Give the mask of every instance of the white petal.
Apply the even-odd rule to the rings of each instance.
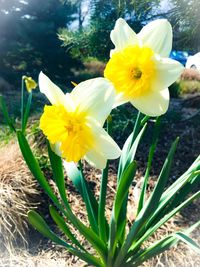
[[[153,82],[152,87],[156,90],[161,90],[168,87],[177,80],[180,76],[184,69],[183,65],[176,61],[169,58],[160,58],[159,60],[155,61],[156,65],[156,71],[157,75],[155,81]]]
[[[118,93],[115,98],[115,102],[113,106],[113,109],[117,107],[130,101],[130,98],[128,97],[126,97],[126,95],[122,93]]]
[[[73,90],[71,94],[71,95],[73,99],[80,111],[84,111],[87,112],[88,116],[89,116],[93,117],[96,121],[97,120],[102,126],[103,124],[110,113],[114,104],[115,92],[113,85],[107,79],[103,78],[94,78],[96,79],[91,79],[83,82],[77,85]]]
[[[52,105],[58,105],[62,104],[64,99],[65,99],[65,95],[60,88],[53,83],[43,72],[40,72],[39,77],[39,86],[41,93],[45,94],[48,99]]]
[[[108,134],[105,130],[98,125],[95,121],[90,121],[93,131],[95,138],[95,146],[86,154],[85,158],[89,163],[97,168],[101,168],[99,169],[105,168],[107,160],[110,159],[115,159],[119,157],[121,153],[121,151],[119,147],[115,142]]]
[[[61,150],[60,149],[60,145],[62,144],[58,143],[52,144],[50,142],[50,146],[53,152],[60,157],[62,156]]]
[[[129,26],[124,19],[120,18],[116,21],[116,23],[114,28],[111,32],[110,36],[112,41],[115,46],[115,50],[111,50],[111,56],[114,51],[119,51],[130,45],[134,45],[138,43],[137,35],[136,34]]]
[[[170,23],[165,19],[159,19],[149,23],[145,26],[142,29],[138,35],[138,39],[142,41],[143,45],[151,47],[155,53],[156,53],[163,57],[168,57],[172,48],[172,28]]]
[[[163,114],[167,111],[169,104],[169,92],[168,88],[167,88],[160,91],[158,90],[152,90],[147,96],[146,94],[131,101],[131,102],[133,105],[135,107],[141,112],[146,115],[151,116],[159,116]]]
[[[107,159],[115,159],[119,157],[121,153],[121,151],[119,147],[116,143],[111,137],[104,129],[97,126],[96,131],[96,149],[102,153]]]
[[[98,169],[103,169],[107,166],[106,165],[107,160],[106,159],[102,154],[97,151],[93,150],[91,150],[91,151],[87,153],[85,157],[84,157],[87,162],[92,166]]]

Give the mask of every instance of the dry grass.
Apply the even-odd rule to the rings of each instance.
[[[4,244],[4,249],[10,245],[17,240],[17,242],[26,242],[26,234],[27,226],[26,215],[28,210],[36,206],[38,197],[36,197],[39,191],[36,188],[36,183],[33,179],[28,169],[23,160],[16,142],[13,142],[0,149],[0,238]]]
[[[11,250],[8,256],[0,259],[0,267],[56,267],[82,267],[86,264],[81,261],[77,261],[77,258],[74,256],[70,256],[66,251],[52,250],[44,250],[40,251],[37,255],[33,255],[27,251],[25,250],[15,251]]]

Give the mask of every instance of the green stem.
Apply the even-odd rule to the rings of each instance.
[[[21,129],[23,133],[24,118],[24,80],[22,76],[21,83]]]
[[[23,123],[23,127],[22,132],[25,133],[26,128],[30,112],[31,105],[32,99],[32,90],[29,94],[29,95],[26,105],[24,114]]]

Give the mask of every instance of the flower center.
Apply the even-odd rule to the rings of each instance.
[[[156,75],[155,64],[153,58],[154,53],[152,49],[148,47],[141,47],[136,45],[134,46],[129,46],[121,51],[113,53],[112,57],[110,59],[107,64],[104,72],[104,76],[111,81],[114,85],[117,92],[123,94],[125,98],[129,99],[133,99],[137,97],[142,96],[149,92],[151,89],[151,84],[154,79]]]
[[[142,71],[138,68],[135,68],[131,69],[130,73],[131,71],[131,75],[132,77],[131,78],[136,80],[140,79],[142,75]]]
[[[41,129],[47,137],[49,141],[53,144],[59,143],[63,159],[64,157],[68,162],[72,161],[77,162],[92,148],[94,144],[94,140],[91,128],[88,123],[86,119],[86,114],[77,110],[73,112],[69,112],[62,106],[56,106],[45,106],[44,111],[41,117],[40,122],[40,127]]]

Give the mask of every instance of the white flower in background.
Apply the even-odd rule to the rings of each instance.
[[[183,66],[178,62],[169,58],[168,59],[172,46],[172,29],[170,24],[167,20],[163,19],[156,20],[148,24],[137,34],[130,28],[126,21],[121,18],[117,20],[114,28],[111,32],[111,39],[116,48],[111,51],[111,57],[107,64],[103,75],[114,84],[117,95],[115,102],[115,107],[129,101],[140,111],[145,114],[151,116],[158,116],[165,113],[167,111],[169,103],[169,92],[168,87],[177,80],[183,70]]]
[[[54,151],[68,162],[77,162],[82,158],[86,159],[90,164],[98,168],[105,168],[107,159],[114,159],[119,157],[121,152],[118,146],[102,127],[106,119],[110,113],[114,103],[115,93],[112,84],[104,78],[99,78],[88,80],[77,85],[71,93],[64,94],[50,79],[41,72],[39,76],[39,85],[40,91],[46,95],[52,105],[46,105],[40,120],[40,127],[53,147]]]

